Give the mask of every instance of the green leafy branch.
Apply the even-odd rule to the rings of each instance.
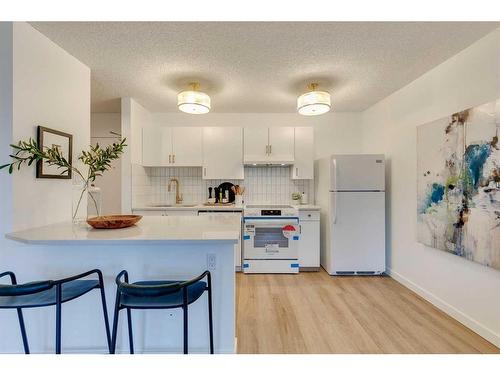
[[[82,151],[78,158],[82,163],[88,167],[86,176],[77,168],[71,165],[68,161],[62,154],[59,147],[54,146],[42,149],[34,139],[31,138],[27,141],[21,141],[17,144],[10,144],[14,151],[9,157],[14,160],[11,163],[0,165],[0,169],[8,168],[9,173],[12,174],[16,169],[19,170],[24,165],[30,166],[35,162],[43,162],[51,166],[56,166],[64,174],[73,171],[81,177],[84,183],[84,187],[80,196],[73,218],[75,217],[81,202],[83,195],[88,188],[90,183],[94,182],[96,178],[111,168],[111,163],[119,158],[127,145],[125,138],[106,147],[102,148],[98,143],[94,146],[90,146],[89,151]],[[95,205],[97,213],[99,214],[97,203],[92,195],[93,194],[89,194]],[[111,134],[118,135],[116,133]]]
[[[88,166],[88,181],[91,182],[95,181],[96,177],[101,176],[103,173],[111,168],[111,163],[119,158],[126,146],[125,142],[126,138],[118,142],[104,148],[102,148],[97,142],[95,146],[90,146],[90,151],[82,151],[82,154],[78,158],[83,164]]]

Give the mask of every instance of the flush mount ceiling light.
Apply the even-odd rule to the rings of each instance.
[[[309,116],[320,115],[330,111],[331,107],[331,99],[329,93],[325,91],[317,91],[318,83],[311,83],[308,87],[310,91],[299,96],[297,100],[297,107],[298,113],[302,115]]]
[[[195,114],[205,114],[209,112],[211,107],[211,102],[210,97],[206,94],[199,91],[199,83],[194,82],[190,84],[192,90],[183,91],[178,94],[178,106],[179,110],[186,113]]]

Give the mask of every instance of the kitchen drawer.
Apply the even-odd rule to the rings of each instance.
[[[319,221],[320,219],[320,211],[318,210],[302,210],[304,211],[299,211],[299,217],[300,221]]]

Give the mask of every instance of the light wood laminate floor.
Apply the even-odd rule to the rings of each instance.
[[[323,271],[303,273],[297,275],[259,275],[237,274],[237,340],[239,353],[467,353],[500,353],[500,349],[491,344],[408,289],[389,277],[331,277]]]

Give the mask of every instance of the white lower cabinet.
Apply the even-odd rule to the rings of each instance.
[[[320,211],[316,210],[303,210],[299,211],[299,215],[301,230],[301,234],[299,242],[299,263],[301,271],[317,271],[320,267]]]

